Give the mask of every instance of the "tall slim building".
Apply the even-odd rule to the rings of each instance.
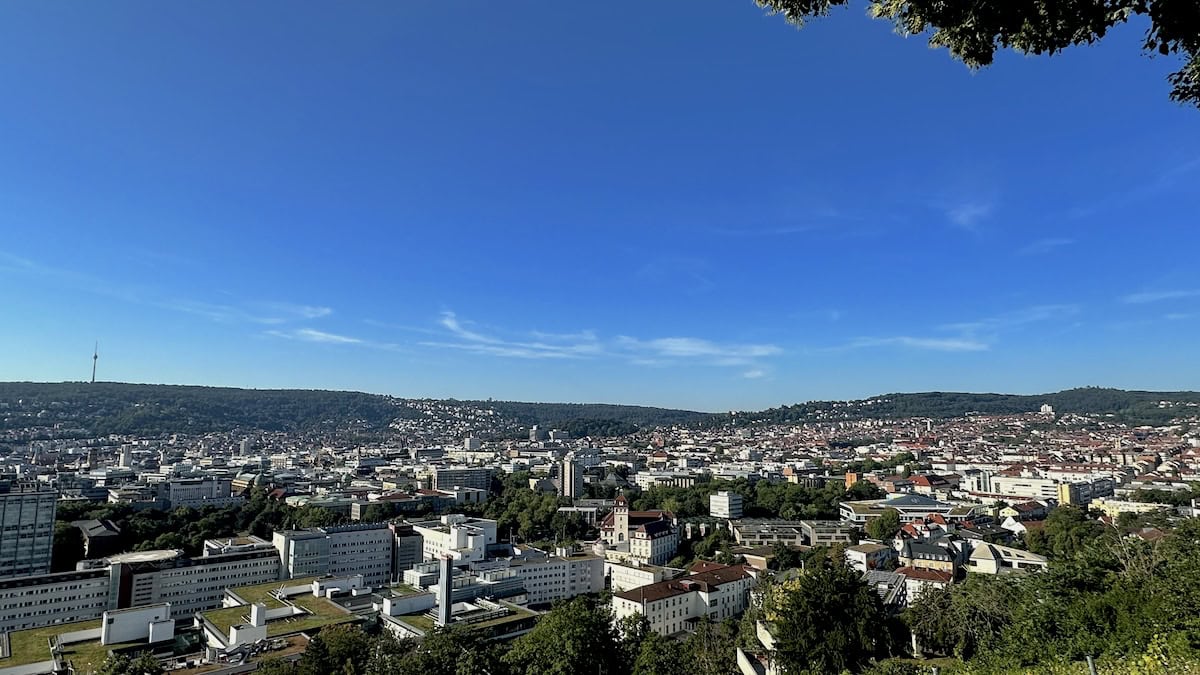
[[[58,494],[54,491],[47,491],[35,486],[13,485],[0,482],[0,578],[6,578],[48,574],[51,569],[51,557],[53,545],[56,508]]]
[[[573,456],[569,455],[560,463],[559,484],[559,495],[573,499],[583,498],[584,494],[582,467],[575,461]]]

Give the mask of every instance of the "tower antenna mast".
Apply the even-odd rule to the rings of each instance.
[[[93,368],[92,372],[91,383],[94,384],[96,377],[96,372],[98,357],[98,340],[95,345],[93,357]]]

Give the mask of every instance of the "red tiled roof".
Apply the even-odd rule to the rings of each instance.
[[[896,569],[896,573],[915,580],[943,583],[950,583],[953,579],[953,573],[923,568],[904,567]]]
[[[650,584],[614,595],[617,597],[642,604],[695,591],[707,592],[723,584],[751,577],[743,566],[720,566],[707,571],[672,580]]]

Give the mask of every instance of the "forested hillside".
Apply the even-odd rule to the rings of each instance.
[[[1037,412],[1043,404],[1052,405],[1056,413],[1112,414],[1120,421],[1135,424],[1164,424],[1179,416],[1199,414],[1200,392],[1152,392],[1090,387],[1036,395],[1017,395],[986,393],[938,392],[888,394],[860,401],[814,401],[760,411],[716,416],[711,423],[778,423],[909,417],[950,418],[974,413],[992,415]]]

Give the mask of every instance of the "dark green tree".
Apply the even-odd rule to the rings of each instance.
[[[560,603],[540,619],[532,631],[516,640],[504,658],[514,675],[571,675],[580,674],[613,675],[621,672],[619,640],[609,608],[590,597],[580,596],[568,602]]]
[[[134,656],[123,654],[115,654],[108,656],[99,668],[95,671],[95,675],[163,675],[164,669],[157,659],[149,652],[141,652]]]
[[[650,632],[641,642],[639,651],[636,658],[632,663],[632,675],[693,675],[698,672],[694,668],[689,650],[679,641]]]
[[[869,521],[865,527],[866,534],[873,539],[884,541],[892,539],[899,531],[901,527],[900,514],[896,509],[887,508],[878,516]]]
[[[887,655],[892,647],[886,629],[886,615],[878,594],[863,582],[859,573],[841,562],[833,562],[826,558],[814,564],[792,584],[779,587],[772,596],[775,607],[768,614],[778,645],[778,656],[786,672],[807,672],[838,673],[846,670],[857,671],[872,658]]]
[[[55,529],[51,559],[53,572],[74,571],[78,562],[84,558],[84,543],[81,530],[66,522],[60,520],[55,523]]]
[[[1142,47],[1147,53],[1159,55],[1179,55],[1184,61],[1183,67],[1168,77],[1173,101],[1200,106],[1200,6],[1189,0],[1035,0],[1016,2],[947,2],[943,0],[866,0],[870,16],[891,22],[898,33],[905,35],[927,35],[930,46],[947,48],[953,56],[974,69],[991,65],[998,50],[1012,49],[1025,54],[1055,54],[1073,46],[1094,44],[1119,25],[1135,20],[1147,26]],[[759,5],[781,14],[798,27],[808,19],[828,14],[834,7],[851,5],[850,0],[756,0]]]

